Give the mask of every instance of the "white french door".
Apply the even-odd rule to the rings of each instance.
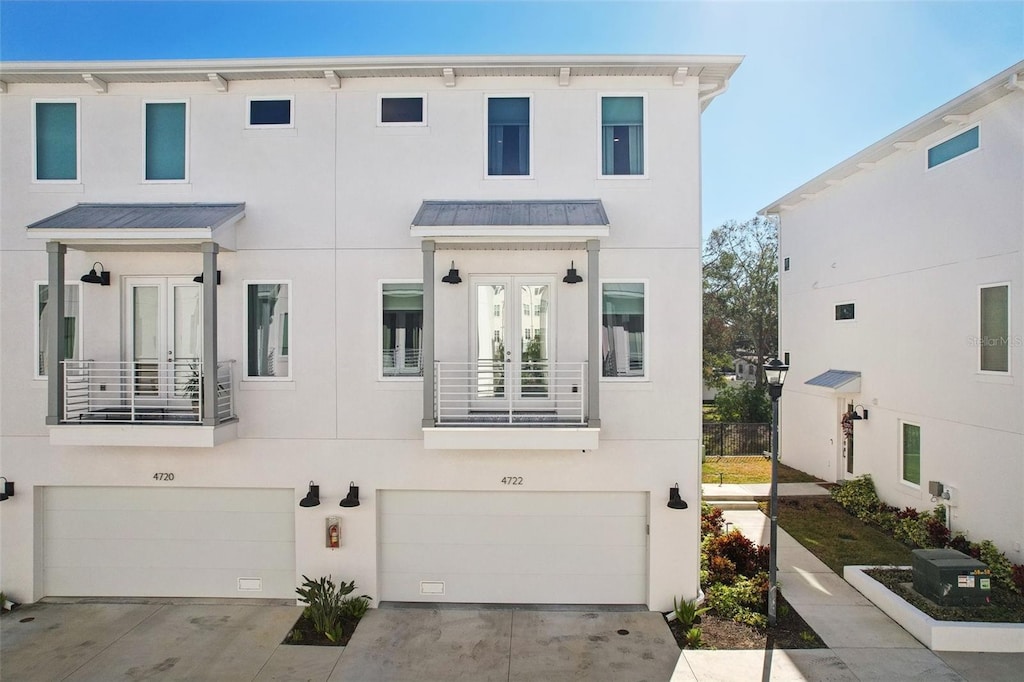
[[[197,398],[200,382],[202,338],[202,286],[185,277],[128,277],[126,283],[125,361],[131,363],[133,375],[133,390],[136,397],[145,399],[148,405],[187,406]]]
[[[554,309],[552,296],[554,289],[554,278],[533,276],[474,277],[475,317],[474,347],[477,376],[474,407],[500,404],[510,405],[512,409],[545,409],[554,405],[550,383],[554,346],[553,329]]]

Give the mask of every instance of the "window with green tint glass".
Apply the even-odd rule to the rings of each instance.
[[[980,335],[978,342],[980,356],[979,367],[981,371],[1000,372],[1009,372],[1009,285],[997,285],[980,288]]]
[[[493,97],[488,99],[488,175],[495,176],[530,175],[530,99],[526,97]]]
[[[920,426],[904,422],[902,426],[902,441],[901,445],[902,457],[902,480],[920,486],[921,474],[921,431]]]
[[[643,119],[644,109],[642,97],[602,97],[602,175],[642,175],[644,171],[644,138]]]
[[[602,289],[602,377],[644,377],[646,370],[645,321],[645,285],[641,283],[604,283]]]
[[[70,181],[78,179],[78,125],[77,102],[36,102],[35,107],[35,180],[49,180]]]
[[[186,180],[187,128],[187,104],[183,102],[151,102],[145,104],[145,180]]]
[[[382,288],[382,361],[383,377],[411,376],[422,376],[423,287],[421,283],[383,283]]]
[[[283,282],[265,282],[261,283],[247,283],[246,289],[246,376],[250,378],[259,377],[285,379],[290,378],[290,286]]]
[[[970,129],[928,149],[928,168],[932,168],[978,148],[980,143],[979,126]]]

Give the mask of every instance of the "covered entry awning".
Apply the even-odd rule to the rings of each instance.
[[[245,214],[245,203],[196,203],[184,204],[162,203],[81,203],[26,226],[29,237],[61,242],[73,248],[87,249],[122,250],[126,247],[136,250],[145,245],[178,250],[198,250],[201,243],[214,241],[227,250],[233,249],[235,241],[234,226]]]
[[[859,393],[861,388],[861,372],[842,370],[830,369],[806,381],[805,384],[833,390],[835,393],[852,394]]]
[[[581,240],[605,237],[609,235],[609,220],[601,200],[597,199],[580,200],[455,201],[424,201],[412,222],[411,236],[433,239],[511,240],[527,238],[537,240]]]

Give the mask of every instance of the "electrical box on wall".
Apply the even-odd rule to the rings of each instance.
[[[326,547],[332,549],[336,549],[340,547],[340,518],[331,516],[326,519]]]

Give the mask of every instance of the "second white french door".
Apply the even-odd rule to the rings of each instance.
[[[148,405],[187,406],[197,401],[200,387],[202,336],[202,286],[185,277],[130,277],[126,279],[125,349],[126,361],[132,363],[134,395],[136,399],[143,398]]]
[[[553,405],[550,381],[554,346],[553,329],[553,278],[536,276],[474,277],[475,319],[474,347],[477,377],[474,408],[508,404],[513,409],[543,409]]]

